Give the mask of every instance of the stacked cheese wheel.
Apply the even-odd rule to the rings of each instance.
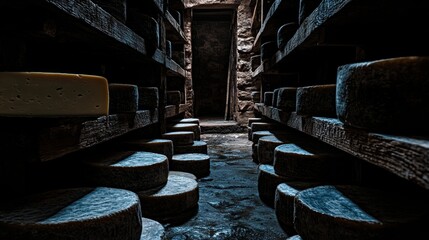
[[[83,239],[104,240],[120,240],[124,239],[137,240],[141,240],[142,226],[142,215],[140,202],[138,196],[134,193],[130,191],[121,189],[101,187],[95,188],[75,188],[54,190],[21,198],[11,204],[2,204],[0,208],[0,239],[7,239],[26,240],[30,239],[39,240],[52,240],[56,239],[75,240]]]
[[[170,161],[172,157],[174,152],[174,148],[173,143],[171,140],[167,139],[123,139],[125,140],[116,141],[113,145],[117,148],[121,150],[128,151],[144,151],[162,154],[166,156]]]
[[[248,118],[247,133],[248,131],[248,140],[251,140],[252,134],[251,128],[251,124],[254,122],[262,122],[263,120],[262,118],[258,118],[254,117],[255,118]]]
[[[328,84],[324,85],[318,85],[303,87],[298,87],[296,95],[296,112],[298,115],[319,116],[332,117],[336,117],[336,106],[335,102],[336,88],[336,84]]]

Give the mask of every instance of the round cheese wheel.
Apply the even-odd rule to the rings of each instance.
[[[277,108],[277,100],[279,89],[280,88],[277,88],[273,90],[272,103],[269,105],[274,107]]]
[[[142,217],[142,222],[143,228],[140,240],[164,240],[166,236],[166,234],[164,226],[160,223],[154,220],[147,218]]]
[[[317,116],[328,117],[336,117],[336,106],[335,102],[336,86],[335,84],[328,84],[324,85],[318,85],[302,87],[298,87],[296,94],[296,113],[299,115]]]
[[[399,57],[387,59],[344,65],[339,67],[337,73],[336,106],[336,111],[339,119],[347,125],[362,128],[368,129],[372,131],[382,131],[396,133],[414,132],[420,134],[429,132],[429,108],[427,107],[429,103],[429,70],[429,57]]]
[[[195,142],[191,145],[174,146],[174,152],[175,154],[194,153],[198,153],[207,154],[208,152],[207,147],[207,143],[204,141],[193,141]]]
[[[168,139],[128,139],[124,140],[121,140],[117,142],[115,142],[114,146],[122,150],[127,151],[144,151],[157,153],[165,155],[170,161],[172,157],[174,152],[174,150],[173,141]]]
[[[299,235],[295,235],[293,236],[292,236],[286,239],[287,240],[302,240],[302,239]]]
[[[159,107],[159,93],[158,88],[154,87],[140,87],[138,88],[139,94],[139,100],[138,105],[139,103],[138,109],[141,110],[151,110]]]
[[[100,187],[95,188],[81,188],[59,189],[24,197],[10,205],[4,205],[0,206],[0,239],[31,240],[55,240],[59,239],[70,240],[90,239],[97,240],[121,240],[126,239],[135,240],[139,240],[141,235],[142,227],[140,204],[138,196],[134,193],[128,190]]]
[[[276,99],[276,107],[285,111],[291,112],[296,110],[296,98],[297,88],[295,87],[284,87],[278,89],[278,93]]]
[[[294,214],[294,201],[295,197],[299,191],[318,186],[322,185],[321,183],[313,182],[287,181],[289,182],[282,183],[277,186],[275,194],[274,206],[276,217],[278,221],[280,226],[289,234],[296,233],[293,222]]]
[[[139,96],[138,89],[137,85],[130,84],[110,83],[109,86],[109,112],[113,114],[118,113],[135,113],[138,109],[138,100]]]
[[[258,162],[261,163],[268,164],[272,164],[274,160],[274,150],[277,146],[291,142],[287,139],[286,135],[267,135],[269,136],[264,136],[260,138],[259,137],[257,150],[258,154]]]
[[[175,119],[169,120],[169,123],[194,123],[199,125],[200,123],[200,122],[199,118],[183,118],[181,119]]]
[[[166,156],[161,154],[148,152],[139,151],[137,152],[110,152],[89,157],[82,162],[88,167],[87,168],[87,177],[91,183],[98,186],[102,186],[127,189],[134,191],[139,191],[151,189],[158,189],[164,186],[167,182],[169,166],[168,160]]]
[[[260,50],[261,62],[270,58],[275,54],[278,49],[277,46],[277,42],[275,41],[269,41],[262,44],[261,45]]]
[[[192,131],[194,134],[194,139],[198,141],[199,139],[200,141],[200,127],[198,124],[194,123],[177,123],[173,124],[166,125],[167,131],[171,132],[178,131]]]
[[[179,176],[186,177],[196,180],[197,180],[197,178],[194,174],[186,172],[180,171],[174,171],[170,170],[169,173],[169,175],[175,175]]]
[[[170,167],[171,171],[172,170],[187,172],[194,174],[198,178],[207,177],[210,173],[210,156],[206,154],[196,153],[188,153],[184,154],[177,154],[173,155]]]
[[[166,94],[167,101],[167,105],[180,105],[181,101],[181,92],[178,90],[170,90],[172,91],[167,91]]]
[[[252,91],[251,94],[251,98],[254,103],[260,103],[261,98],[260,97],[260,91]]]
[[[131,27],[137,34],[144,38],[146,48],[148,55],[152,55],[160,46],[160,28],[158,22],[152,17],[146,14],[145,14],[138,10],[133,8],[129,8],[128,15],[127,25]]]
[[[166,41],[166,46],[165,53],[167,57],[171,59],[172,57],[172,45],[171,41],[167,40]]]
[[[335,149],[321,146],[320,143],[314,142],[303,142],[299,143],[291,143],[278,145],[274,150],[274,162],[273,164],[276,174],[293,178],[305,180],[326,180],[340,182],[351,180],[355,177],[355,163],[351,157],[338,151]]]
[[[283,49],[286,45],[289,40],[290,40],[297,30],[299,25],[295,22],[290,22],[283,25],[278,29],[277,34],[277,46],[279,49]]]
[[[192,145],[194,141],[194,133],[191,131],[175,131],[173,132],[167,132],[163,134],[162,133],[162,138],[172,140],[173,142],[173,146],[186,145]]]
[[[167,184],[162,189],[155,193],[149,194],[142,192],[137,192],[141,202],[142,212],[142,216],[164,223],[174,222],[183,220],[184,218],[191,217],[198,205],[199,197],[199,189],[197,181],[187,177],[173,175],[169,175]]]
[[[258,193],[260,198],[263,203],[272,208],[274,208],[274,202],[276,189],[279,184],[284,182],[291,181],[292,179],[284,177],[277,175],[274,171],[273,166],[264,164],[260,164],[258,168]]]
[[[273,101],[273,97],[274,93],[273,91],[268,91],[264,92],[264,98],[263,102],[265,106],[272,106]]]
[[[316,239],[320,240],[345,239],[390,239],[417,239],[428,234],[428,224],[427,220],[429,211],[427,194],[423,195],[419,195],[409,192],[401,192],[398,188],[394,191],[384,191],[380,189],[368,188],[353,186],[335,186],[327,185],[307,189],[299,192],[295,198],[295,212],[294,225],[297,232],[303,239]]]

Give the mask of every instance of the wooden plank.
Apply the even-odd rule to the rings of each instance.
[[[261,12],[260,11],[261,7],[259,1],[260,0],[255,0],[255,4],[252,17],[251,24],[251,30],[253,35],[257,34],[258,33],[261,26],[261,15],[260,17]]]
[[[167,37],[172,43],[187,43],[187,39],[184,33],[181,28],[181,27],[174,18],[169,11],[166,11],[165,14],[166,23]]]
[[[168,58],[165,59],[165,63],[167,70],[167,76],[175,76],[186,77],[186,71],[177,63],[173,60]]]
[[[152,124],[158,122],[158,111],[141,110],[134,114],[117,114],[100,117],[94,120],[91,120],[80,123],[73,123],[63,124],[52,127],[41,128],[38,134],[39,150],[39,161],[46,161],[54,159],[75,151],[93,146],[122,135],[129,132]]]
[[[187,104],[181,104],[179,105],[169,105],[165,107],[165,118],[168,118],[176,116],[182,113],[183,113],[188,110],[189,105]]]
[[[426,189],[429,189],[429,137],[405,136],[399,136],[368,132],[364,130],[348,127],[337,119],[320,117],[306,117],[300,116],[295,113],[285,113],[278,109],[264,106],[263,104],[255,104],[255,109],[267,117],[303,132],[348,153],[375,165],[385,169]]]

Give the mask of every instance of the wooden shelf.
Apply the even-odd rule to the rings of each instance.
[[[415,0],[403,5],[403,1],[395,0],[323,0],[317,8],[306,18],[297,31],[284,48],[277,51],[273,57],[266,62],[264,72],[267,72],[281,64],[293,59],[292,54],[304,49],[327,46],[342,46],[353,45],[357,46],[364,45],[382,46],[386,45],[392,48],[401,46],[403,50],[404,44],[410,48],[413,42],[419,46],[426,46],[422,43],[425,41],[428,31],[423,23],[423,19],[429,7],[429,3]],[[273,5],[269,12],[275,14],[282,11],[275,11],[277,5]],[[266,34],[262,28],[258,35]],[[418,31],[413,30],[408,26],[415,26]],[[398,29],[401,29],[401,34],[398,34]],[[263,72],[257,72],[254,76]],[[270,21],[267,17],[266,21]],[[427,47],[423,49],[427,51]]]
[[[186,71],[177,63],[173,60],[168,58],[165,59],[166,63],[165,63],[167,70],[167,76],[175,76],[186,77]]]
[[[321,117],[310,117],[300,116],[293,112],[285,112],[279,109],[267,106],[257,102],[254,108],[264,116],[305,133],[333,146],[346,152],[387,170],[399,176],[417,184],[426,189],[429,189],[429,137],[421,137],[399,136],[368,132],[364,130],[348,127],[337,119]]]
[[[181,104],[179,105],[167,105],[165,108],[165,118],[168,118],[176,116],[182,113],[183,113],[188,110],[189,106],[188,104]]]
[[[180,26],[170,13],[169,11],[166,11],[165,14],[166,23],[167,39],[171,41],[173,43],[186,43],[187,41],[186,37]]]
[[[185,9],[185,5],[183,0],[169,0],[169,8],[178,10],[182,10]]]
[[[255,0],[254,8],[251,23],[251,28],[252,34],[256,35],[258,33],[261,26],[261,21],[260,10],[261,8],[259,0]]]

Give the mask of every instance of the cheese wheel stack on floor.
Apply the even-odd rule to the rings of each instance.
[[[267,164],[271,164],[272,166],[274,159],[274,150],[276,147],[285,143],[289,143],[291,140],[290,138],[292,134],[285,134],[281,135],[280,134],[276,135],[270,135],[259,138],[258,143],[257,149],[258,157],[258,163]]]
[[[75,188],[54,190],[24,197],[11,203],[0,205],[0,239],[5,239],[26,240],[30,239],[39,240],[54,240],[58,239],[71,240],[87,239],[98,240],[121,240],[125,239],[136,240],[140,240],[142,231],[142,215],[140,202],[138,196],[133,192],[127,190],[101,187],[95,188]]]
[[[168,139],[173,141],[173,146],[186,145],[192,145],[194,141],[194,132],[192,131],[177,131],[173,132],[167,132],[161,135],[163,139]]]
[[[178,145],[174,147],[174,153],[176,154],[195,153],[208,154],[208,150],[207,143],[204,141],[194,141],[193,144],[189,145]]]
[[[177,154],[173,155],[170,167],[171,170],[187,172],[194,174],[198,178],[207,177],[210,173],[210,157],[208,154],[196,153],[186,153],[184,154]]]
[[[55,73],[33,72],[0,72],[0,89],[2,89],[2,96],[0,99],[0,116],[35,117],[94,117],[105,116],[109,114],[109,91],[108,82],[106,78],[99,76],[76,74]]]
[[[258,191],[259,197],[263,203],[272,208],[274,208],[274,202],[275,192],[278,185],[285,182],[289,181],[293,181],[293,179],[285,177],[280,176],[276,174],[272,165],[264,164],[262,164],[258,166]]]
[[[259,131],[253,132],[251,137],[252,138],[248,139],[252,141],[252,160],[256,163],[258,163],[258,156],[257,149],[259,137],[260,138],[264,136],[268,136],[273,135],[273,131],[269,131],[267,130],[265,131]]]
[[[336,84],[327,84],[325,85],[318,85],[303,87],[298,87],[296,94],[296,113],[299,115],[315,116],[328,117],[336,117],[336,106],[335,102],[336,90]]]
[[[252,141],[250,140],[252,140],[251,137],[252,137],[251,124],[254,122],[263,122],[263,119],[261,118],[254,117],[256,118],[249,118],[248,121],[247,128],[248,136],[248,140]]]
[[[354,186],[341,186],[325,185],[304,190],[298,193],[295,199],[295,213],[294,226],[299,235],[304,239],[330,240],[335,239],[375,239],[380,240],[389,239],[420,239],[429,233],[429,225],[427,220],[429,216],[428,197],[425,192],[424,195],[409,191],[403,191],[399,189],[392,191]]]
[[[267,122],[262,121],[258,122],[252,122],[250,126],[250,128],[248,128],[248,137],[251,142],[252,140],[252,133],[257,131],[270,130],[275,130],[280,128],[280,124],[272,122]]]
[[[138,110],[139,96],[138,87],[137,85],[129,84],[113,83],[109,83],[109,94],[110,100],[109,105],[110,113],[114,114],[117,113],[134,113]]]
[[[166,156],[170,161],[174,153],[173,141],[168,139],[125,139],[123,140],[117,141],[113,144],[113,147],[126,151],[144,151],[162,154]]]
[[[168,159],[165,155],[149,152],[140,151],[136,152],[111,152],[99,153],[95,156],[89,156],[82,161],[86,168],[88,181],[93,185],[127,189],[133,191],[155,191],[163,187],[167,182],[169,167]]]
[[[138,88],[139,96],[139,104],[138,109],[141,110],[152,110],[158,108],[159,104],[159,93],[158,88],[154,87],[140,87]]]
[[[194,140],[200,140],[200,136],[201,132],[200,126],[196,123],[176,123],[172,124],[168,124],[166,127],[166,128],[168,132],[183,131],[192,131],[194,134]]]
[[[302,238],[298,235],[294,235],[294,236],[289,237],[285,240],[302,240]]]
[[[429,57],[423,57],[411,56],[386,59],[368,62],[364,62],[345,65],[339,67],[337,73],[336,102],[336,110],[339,120],[349,126],[367,129],[371,131],[398,133],[416,133],[420,134],[429,132],[429,107],[429,93]]]
[[[168,177],[168,182],[162,189],[155,193],[141,192],[137,192],[141,202],[143,216],[163,223],[178,224],[188,220],[196,214],[198,213],[199,189],[197,181],[188,177],[175,175],[173,174]]]
[[[197,178],[194,174],[186,172],[180,171],[176,171],[170,170],[169,172],[169,176],[172,175],[180,176],[185,177],[186,177],[190,178],[194,180],[197,180]]]
[[[166,234],[164,226],[160,223],[154,220],[147,218],[143,217],[142,220],[143,229],[141,235],[140,240],[162,240],[166,239]]]

